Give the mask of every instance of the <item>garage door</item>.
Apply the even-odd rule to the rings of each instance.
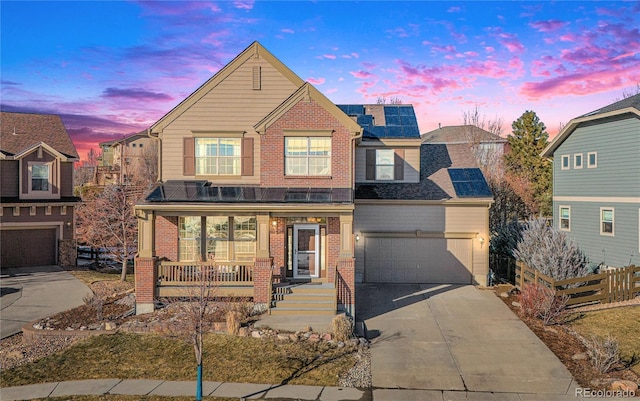
[[[57,238],[56,233],[56,228],[48,229],[8,230],[2,230],[0,239],[1,267],[22,267],[33,266],[54,265],[56,261]]]
[[[472,280],[472,239],[416,238],[383,238],[368,237],[365,244],[365,281],[370,282],[415,283],[441,283],[470,284]]]

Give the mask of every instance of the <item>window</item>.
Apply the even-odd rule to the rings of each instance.
[[[614,208],[600,208],[600,234],[605,235],[614,236]]]
[[[583,167],[583,156],[580,152],[580,154],[574,154],[574,168],[577,169],[582,169]]]
[[[132,147],[136,147],[136,144],[134,143],[133,142]]]
[[[375,180],[394,180],[395,157],[395,153],[393,149],[376,149],[376,159]]]
[[[195,153],[196,175],[240,175],[241,171],[241,138],[195,138]]]
[[[560,206],[559,213],[559,220],[560,222],[559,229],[565,231],[570,231],[570,207],[568,206]]]
[[[199,261],[205,256],[207,260],[226,261],[252,261],[255,255],[257,233],[256,220],[255,216],[185,216],[179,218],[179,261]],[[207,250],[204,256],[201,249]]]
[[[236,216],[233,218],[234,224],[233,228],[234,248],[234,260],[252,260],[255,254],[256,234],[256,218],[248,216]]]
[[[210,261],[211,259],[222,260],[229,260],[228,246],[229,232],[229,218],[225,216],[220,217],[216,216],[206,216],[207,253],[207,257]]]
[[[568,155],[562,155],[561,158],[561,169],[564,170],[568,170],[570,167],[570,156]]]
[[[330,165],[331,161],[331,137],[285,137],[285,175],[292,176],[329,176],[331,173]]]
[[[142,146],[143,148],[143,144],[141,142],[138,146],[141,148]]]
[[[591,152],[587,153],[587,168],[596,168],[597,166],[597,152]]]
[[[50,173],[50,164],[39,164],[31,164],[31,191],[50,191],[49,181]]]
[[[199,261],[201,258],[200,248],[201,230],[201,216],[189,216],[187,217],[180,217],[179,222],[179,261]]]

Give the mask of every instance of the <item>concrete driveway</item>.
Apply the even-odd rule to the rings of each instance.
[[[571,375],[561,362],[509,309],[492,291],[478,289],[472,286],[438,285],[404,285],[366,284],[357,287],[357,319],[364,322],[371,344],[373,387],[378,388],[390,388],[484,392],[551,394],[573,394],[575,384]]]
[[[0,338],[5,338],[22,331],[22,326],[31,321],[39,319],[82,305],[84,296],[91,291],[88,287],[68,272],[57,266],[44,266],[40,267],[2,269],[0,277]]]

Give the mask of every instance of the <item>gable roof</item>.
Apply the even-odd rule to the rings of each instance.
[[[130,143],[138,139],[143,138],[149,138],[148,134],[146,133],[149,131],[145,130],[134,134],[132,134],[123,138],[110,141],[107,141],[99,143],[100,148],[101,147],[108,146],[113,146],[117,144],[126,143]]]
[[[485,202],[492,200],[491,191],[469,148],[466,144],[437,144],[423,143],[420,148],[420,181],[416,183],[368,183],[356,184],[355,200],[440,201],[463,201],[476,200]],[[458,180],[457,173],[462,173],[466,176],[472,175],[471,179],[480,190],[471,194],[460,190],[460,186],[453,182]]]
[[[420,137],[416,116],[412,105],[401,104],[395,105],[373,104],[366,105],[360,104],[353,104],[349,105],[337,105],[345,114],[351,117],[355,117],[355,121],[363,128],[363,139],[416,139]]]
[[[260,56],[267,61],[284,76],[292,82],[297,87],[303,86],[304,81],[266,49],[262,46],[259,42],[255,41],[196,90],[166,114],[150,127],[150,133],[157,133],[161,131],[174,120],[202,98],[234,71],[252,57]]]
[[[1,112],[0,117],[1,122],[0,135],[0,152],[7,156],[14,156],[34,147],[39,144],[46,144],[52,149],[69,158],[76,159],[80,159],[77,151],[60,117],[56,115],[6,112]]]
[[[362,132],[362,127],[342,111],[339,107],[334,104],[325,96],[308,82],[306,82],[280,105],[256,124],[253,126],[258,133],[264,133],[268,126],[279,118],[300,101],[312,99],[320,104],[326,110],[345,126],[346,126],[353,135],[358,137]]]
[[[507,139],[478,127],[473,125],[461,125],[457,126],[449,126],[441,127],[435,130],[426,133],[422,135],[422,139],[423,143],[445,143],[454,144],[469,143],[472,139],[477,140],[481,143],[506,143]]]
[[[552,157],[555,151],[575,130],[581,123],[617,116],[628,114],[632,117],[640,118],[640,94],[636,94],[593,111],[578,117],[571,120],[549,144],[542,152],[542,157]]]

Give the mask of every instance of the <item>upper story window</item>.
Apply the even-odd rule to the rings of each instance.
[[[582,169],[583,167],[583,154],[579,153],[580,154],[574,154],[574,168],[577,169]]]
[[[195,157],[196,175],[241,175],[241,138],[195,138]]]
[[[587,168],[596,168],[597,166],[597,152],[591,152],[587,153]]]
[[[50,179],[51,167],[49,164],[39,163],[33,163],[30,165],[31,185],[31,191],[43,191],[50,192]]]
[[[285,175],[292,176],[329,176],[331,173],[331,137],[285,137]]]
[[[605,235],[614,236],[614,208],[600,208],[600,234]]]
[[[395,153],[393,149],[376,149],[376,155],[375,180],[394,180],[395,158]]]
[[[570,219],[571,219],[570,215],[571,211],[569,206],[560,206],[559,212],[560,216],[560,227],[559,225],[560,230],[566,231],[570,231]]]
[[[566,170],[570,169],[570,156],[568,155],[562,155],[561,158],[561,168],[562,170]]]

